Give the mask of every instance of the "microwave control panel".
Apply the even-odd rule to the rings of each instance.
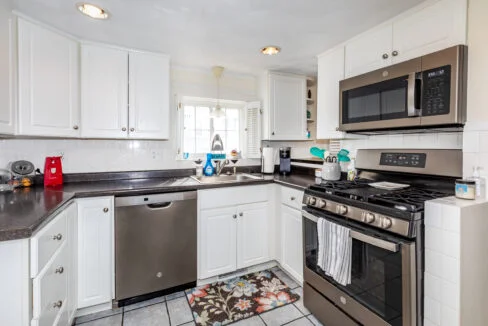
[[[426,162],[426,153],[381,153],[380,161],[380,165],[395,166],[409,167],[418,168],[425,168]]]
[[[441,67],[424,71],[422,77],[422,116],[431,116],[449,114],[450,109],[451,71],[451,65]]]

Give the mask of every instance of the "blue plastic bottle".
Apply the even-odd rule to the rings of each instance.
[[[211,159],[212,161],[212,154],[210,153],[208,153],[206,163],[204,167],[203,172],[205,176],[211,176],[215,173],[215,169],[212,164]]]

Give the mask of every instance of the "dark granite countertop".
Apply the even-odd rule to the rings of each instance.
[[[169,192],[187,191],[201,189],[272,183],[273,182],[298,189],[303,189],[316,180],[312,175],[294,174],[287,176],[277,175],[267,175],[253,174],[262,178],[238,182],[214,184],[202,184],[189,177],[169,177],[98,181],[76,182],[68,183],[62,186],[54,188],[33,187],[16,189],[14,192],[0,193],[0,241],[28,238],[41,226],[46,224],[50,221],[50,217],[54,217],[54,213],[74,198],[105,196],[122,196]]]

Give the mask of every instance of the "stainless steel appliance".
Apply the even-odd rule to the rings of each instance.
[[[428,200],[453,195],[455,179],[462,175],[462,152],[457,150],[358,150],[356,163],[358,178],[353,181],[325,181],[307,188],[303,199],[304,245],[304,304],[324,325],[333,326],[356,325],[387,326],[418,326],[423,324],[424,228],[423,221],[424,202]],[[325,219],[349,228],[352,243],[351,274],[351,284],[341,285],[317,266],[318,242],[317,219]],[[374,182],[382,182],[381,189],[370,186]],[[395,187],[391,183],[400,183],[405,185]]]
[[[134,302],[131,298],[189,284],[194,285],[197,279],[197,191],[123,197],[115,197],[115,298],[119,305]]]
[[[345,80],[340,82],[340,113],[339,130],[349,132],[376,133],[380,130],[397,129],[413,129],[439,127],[460,127],[465,123],[466,117],[467,54],[467,46],[460,45],[440,51]]]

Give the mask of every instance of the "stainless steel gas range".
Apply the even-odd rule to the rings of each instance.
[[[422,325],[423,307],[424,241],[424,201],[454,194],[454,180],[462,176],[462,152],[458,150],[359,150],[357,156],[358,179],[351,181],[325,181],[307,188],[303,199],[304,265],[304,304],[326,326],[370,325],[417,326]],[[343,285],[336,281],[317,265],[319,247],[317,224],[320,218],[348,228],[352,243],[350,284]],[[375,182],[384,182],[377,188],[370,185]],[[392,183],[403,184],[403,188],[393,187]]]

